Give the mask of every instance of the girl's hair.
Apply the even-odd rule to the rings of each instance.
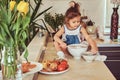
[[[80,7],[79,3],[77,3],[74,1],[70,1],[69,4],[73,4],[69,6],[71,7],[75,7],[79,10],[77,11],[80,11]]]
[[[79,4],[74,2],[74,6],[72,6],[69,8],[67,10],[65,14],[65,22],[64,20],[65,24],[67,24],[69,20],[75,18],[73,17],[81,16],[81,14],[79,10],[79,6],[80,8]]]

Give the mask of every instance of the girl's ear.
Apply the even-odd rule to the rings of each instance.
[[[67,24],[69,24],[69,20],[67,19],[65,19],[64,23]]]

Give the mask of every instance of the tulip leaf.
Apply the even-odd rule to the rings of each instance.
[[[28,52],[29,51],[25,50],[24,57],[28,63]]]

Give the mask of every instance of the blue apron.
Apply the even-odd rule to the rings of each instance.
[[[67,45],[74,44],[79,44],[80,42],[78,38],[78,35],[66,35],[66,43]]]

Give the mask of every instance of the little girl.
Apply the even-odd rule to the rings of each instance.
[[[65,16],[65,21],[64,21],[65,23],[57,33],[55,34],[54,39],[54,44],[57,51],[57,55],[62,58],[66,57],[64,55],[65,52],[66,54],[67,46],[67,45],[74,44],[78,44],[82,42],[80,41],[82,41],[80,37],[81,35],[82,34],[85,38],[87,42],[88,42],[91,47],[91,53],[92,51],[95,55],[98,51],[98,49],[96,44],[94,40],[92,40],[92,38],[87,34],[86,29],[82,26],[81,26],[80,22],[81,24],[80,19],[81,21],[81,15],[78,9],[79,6],[76,6],[77,5],[79,4],[74,4],[75,6],[72,6],[66,11]],[[61,38],[62,35],[62,40]]]

